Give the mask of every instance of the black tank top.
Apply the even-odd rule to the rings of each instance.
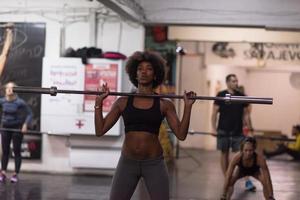
[[[126,107],[122,113],[122,116],[124,121],[125,129],[125,133],[132,131],[143,131],[155,134],[159,134],[159,129],[162,121],[164,117],[161,112],[160,109],[160,99],[158,98],[154,98],[152,107],[148,109],[143,109],[137,108],[133,106],[133,101],[134,97],[130,96],[129,95]]]
[[[239,172],[246,176],[252,175],[251,176],[255,174],[260,171],[260,166],[257,165],[257,155],[254,151],[254,158],[253,165],[250,167],[246,167],[244,166],[242,160],[243,162],[243,154],[238,164],[240,170],[241,171]]]

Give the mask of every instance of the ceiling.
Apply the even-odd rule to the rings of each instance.
[[[179,25],[215,26],[234,27],[251,27],[271,29],[290,30],[300,31],[300,0],[253,0],[249,1],[241,0],[99,0],[97,1],[116,12],[124,19],[145,24],[156,24]]]

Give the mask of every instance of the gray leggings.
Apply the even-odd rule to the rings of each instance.
[[[163,156],[158,157],[160,158],[145,160],[137,160],[126,157],[123,155],[121,155],[113,178],[110,196],[110,200],[130,200],[134,192],[138,182],[141,177],[143,177],[146,186],[152,200],[169,200],[169,181],[167,168]]]

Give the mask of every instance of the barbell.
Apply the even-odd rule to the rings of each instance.
[[[12,88],[15,93],[23,93],[46,94],[50,94],[51,96],[55,96],[59,93],[69,94],[73,94],[96,95],[100,95],[104,93],[104,92],[97,91],[83,90],[85,91],[79,90],[63,90],[56,88],[58,87],[53,86],[49,88],[41,87],[31,87],[21,86],[17,86]],[[273,98],[262,97],[244,96],[235,96],[228,94],[227,93],[225,97],[200,96],[190,97],[189,96],[190,99],[201,100],[212,100],[223,101],[227,103],[240,103],[263,104],[273,104]],[[116,96],[133,96],[137,97],[156,98],[162,98],[179,99],[183,99],[184,97],[183,95],[161,94],[141,94],[137,93],[117,92],[109,92],[109,95]]]

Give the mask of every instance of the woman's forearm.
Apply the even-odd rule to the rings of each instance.
[[[189,106],[186,105],[184,109],[183,117],[182,118],[180,124],[179,130],[180,136],[179,138],[180,140],[184,140],[186,137],[188,133],[190,121],[191,115],[191,111],[192,107],[191,105]]]
[[[100,136],[104,135],[103,129],[104,125],[104,121],[102,109],[102,105],[96,105],[94,109],[94,118],[95,128],[95,132],[96,136],[97,136],[101,137]]]

